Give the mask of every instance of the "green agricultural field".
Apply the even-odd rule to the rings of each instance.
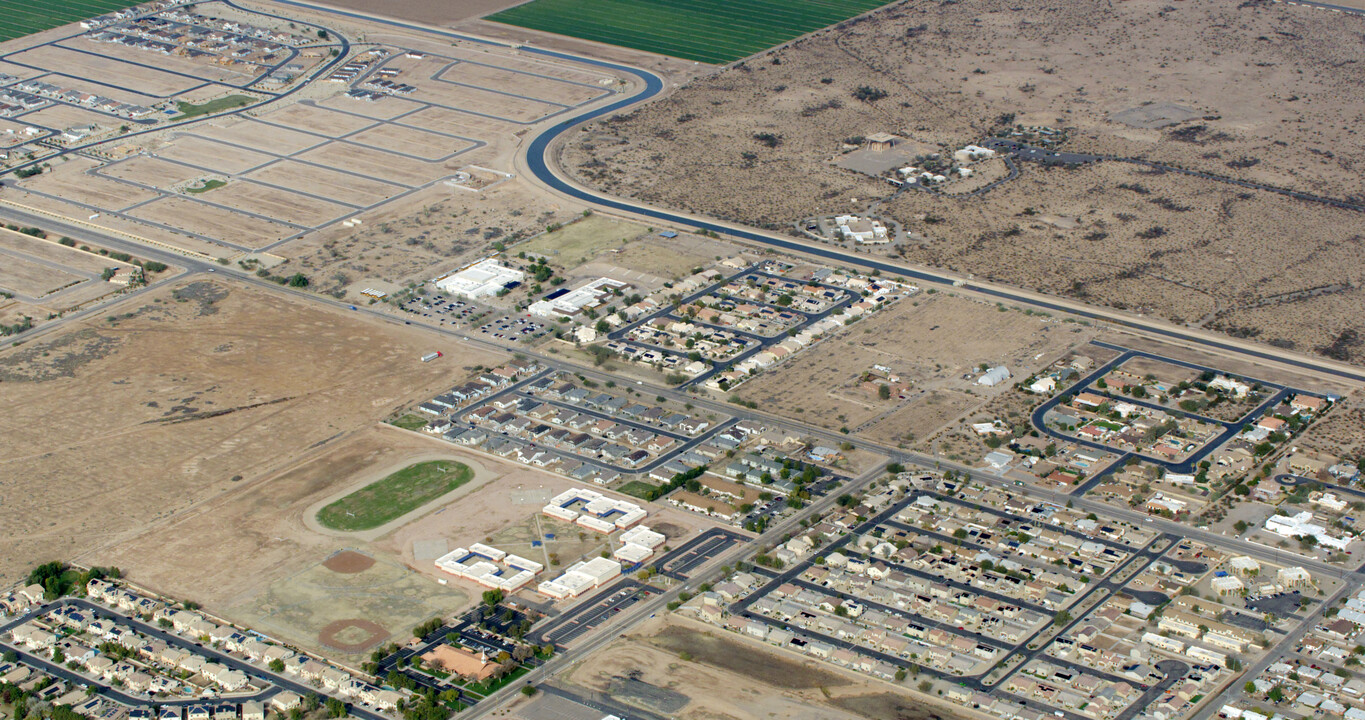
[[[243,95],[229,95],[196,105],[182,101],[177,103],[177,109],[180,114],[173,120],[182,120],[200,116],[212,114],[247,105],[255,100],[254,97]]]
[[[0,41],[10,40],[136,5],[126,0],[46,0],[42,3],[29,0],[0,0]]]
[[[721,64],[733,61],[887,4],[890,0],[746,0],[738,3],[727,0],[536,0],[487,17],[498,22],[708,63]]]
[[[392,474],[324,507],[317,515],[318,522],[324,526],[336,530],[352,532],[377,528],[463,485],[473,477],[473,471],[466,465],[452,461],[430,461],[413,465]]]
[[[633,480],[618,488],[619,492],[642,499],[648,500],[652,499],[651,495],[660,488],[659,486],[637,480]]]

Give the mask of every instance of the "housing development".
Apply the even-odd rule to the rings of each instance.
[[[939,3],[916,0],[483,0],[466,4],[340,0],[59,0],[22,6],[0,0],[0,670],[0,717],[18,720],[442,720],[489,717],[523,720],[991,720],[1365,720],[1365,362],[1358,127],[1363,5],[1316,2]]]

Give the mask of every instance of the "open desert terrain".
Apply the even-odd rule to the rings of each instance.
[[[1099,5],[996,2],[943,4],[909,0],[697,80],[662,100],[589,126],[565,147],[561,164],[584,184],[655,203],[782,231],[813,215],[868,209],[903,223],[915,238],[894,250],[903,259],[1203,326],[1301,351],[1365,363],[1365,346],[1350,341],[1361,330],[1361,212],[1289,198],[1266,191],[1109,160],[1078,168],[1053,168],[1020,162],[1020,177],[977,195],[896,190],[884,181],[831,165],[849,145],[880,131],[898,135],[909,158],[947,152],[998,133],[1044,125],[1066,133],[1066,151],[1140,159],[1360,204],[1365,191],[1351,146],[1358,143],[1361,18],[1268,2],[1171,4],[1149,0]]]
[[[298,454],[377,422],[414,396],[427,393],[465,372],[461,367],[489,362],[490,356],[410,331],[328,310],[238,282],[200,280],[143,294],[141,304],[73,323],[55,334],[0,353],[0,382],[7,410],[0,427],[0,499],[6,509],[0,530],[9,551],[0,560],[0,578],[11,583],[38,558],[115,560],[154,585],[168,576],[190,581],[178,591],[202,590],[207,558],[134,552],[133,537],[156,529],[215,497],[237,493],[295,461]],[[210,559],[230,549],[223,543],[196,545]],[[433,349],[446,353],[443,363],[421,363],[418,356]],[[231,525],[233,533],[261,525],[258,517]],[[149,571],[165,560],[167,575]],[[164,537],[155,546],[167,549]]]

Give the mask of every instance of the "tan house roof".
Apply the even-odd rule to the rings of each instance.
[[[463,677],[481,681],[491,676],[499,665],[492,661],[483,653],[476,654],[468,650],[442,643],[421,656],[424,662],[434,666],[439,665],[446,670]]]

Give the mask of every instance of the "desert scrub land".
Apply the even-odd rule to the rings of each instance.
[[[1365,204],[1365,189],[1355,153],[1362,112],[1357,90],[1365,20],[1267,2],[1169,4],[1155,0],[1096,5],[987,0],[969,5],[909,0],[694,81],[659,102],[587,126],[564,150],[562,162],[580,181],[619,195],[780,231],[811,215],[860,209],[891,192],[885,182],[831,166],[847,143],[881,131],[900,135],[911,155],[947,151],[1015,127],[1048,126],[1067,131],[1066,150],[1138,158]],[[979,196],[953,197],[908,191],[878,209],[927,240],[903,247],[904,259],[1174,320],[1357,363],[1365,362],[1365,345],[1351,338],[1362,331],[1362,214],[1222,183],[1107,161],[1084,169],[1047,169],[1021,162],[1021,177]]]

